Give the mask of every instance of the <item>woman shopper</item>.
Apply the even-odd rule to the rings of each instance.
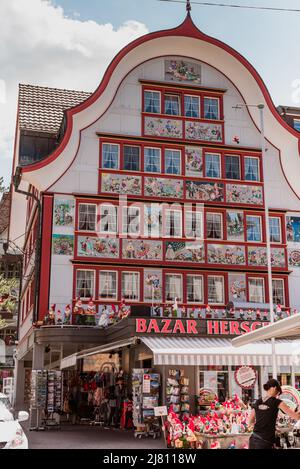
[[[249,441],[249,449],[274,449],[276,422],[279,410],[281,410],[293,419],[300,420],[300,412],[295,412],[290,408],[281,400],[277,397],[282,393],[281,387],[278,381],[274,379],[270,379],[263,387],[266,392],[266,396],[257,400],[253,407],[250,417],[249,422],[250,425],[254,423],[254,429]]]

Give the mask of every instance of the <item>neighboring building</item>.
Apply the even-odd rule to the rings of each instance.
[[[282,106],[278,106],[277,109],[282,118],[293,128],[299,132],[300,132],[300,108],[298,107]]]
[[[135,330],[133,317],[106,330],[86,326],[40,327],[52,303],[63,314],[68,303],[73,309],[79,296],[86,310],[92,296],[97,307],[97,322],[103,310],[116,311],[123,299],[130,307],[132,317],[163,316],[171,305],[178,302],[178,314],[184,320],[199,317],[200,336],[223,338],[263,326],[269,319],[261,313],[267,309],[270,295],[287,310],[292,307],[300,308],[299,284],[300,270],[300,184],[299,135],[281,119],[259,75],[245,59],[230,47],[198,30],[189,15],[178,28],[148,34],[125,47],[110,64],[98,89],[83,102],[56,119],[51,146],[60,134],[59,143],[51,154],[40,161],[17,169],[19,156],[36,157],[22,149],[22,128],[17,133],[14,171],[20,175],[15,179],[16,187],[37,197],[41,205],[41,236],[39,230],[37,203],[14,191],[11,215],[11,230],[16,238],[26,232],[23,247],[25,254],[18,351],[19,401],[22,393],[21,381],[27,363],[35,369],[61,366],[62,359],[85,348],[110,343],[139,333],[143,340],[143,329]],[[175,358],[154,358],[153,365],[191,365],[193,380],[197,374],[199,382],[210,365],[216,366],[224,383],[242,359],[232,356],[219,358],[211,364],[209,351],[202,361],[179,361]],[[269,204],[273,271],[273,292],[268,292],[264,203],[266,196]],[[42,119],[48,132],[47,115],[29,94],[25,109],[20,101],[18,113],[23,113],[22,122],[35,113],[37,133]],[[262,161],[259,109],[235,106],[248,103],[265,104],[266,161]],[[260,384],[269,371],[263,355],[258,358],[249,354],[247,359],[260,369]],[[38,261],[40,276],[37,292],[34,286],[34,259],[37,236],[41,244]],[[288,352],[278,365],[287,365],[279,371],[292,379]],[[229,322],[224,317],[224,309],[229,302],[234,302],[236,310]],[[130,372],[129,350],[124,350],[123,365]],[[39,88],[41,100],[52,95],[52,90]],[[159,335],[160,331],[153,322],[147,334]],[[151,357],[149,352],[135,356],[135,362]],[[68,96],[68,92],[55,90],[55,95]],[[213,314],[205,310],[207,304],[217,311]],[[73,312],[73,324],[78,323],[78,316]],[[245,316],[241,311],[250,309],[254,311]],[[177,335],[185,333],[177,325]],[[201,350],[205,354],[205,340]]]

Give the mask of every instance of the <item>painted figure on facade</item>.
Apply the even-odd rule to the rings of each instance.
[[[202,177],[203,175],[203,163],[202,148],[194,147],[185,147],[185,154],[186,174],[189,175],[194,175],[198,177]]]
[[[194,199],[202,201],[206,201],[223,202],[224,200],[224,184],[192,181],[187,181],[186,185],[187,195],[187,199]]]
[[[186,81],[191,82],[197,84],[201,83],[201,64],[192,63],[181,60],[172,59],[170,60],[165,60],[165,79],[171,81],[181,82]]]
[[[232,203],[238,203],[258,205],[263,205],[263,196],[262,187],[258,186],[243,185],[235,184],[227,184],[226,189],[226,198],[227,202]]]
[[[145,196],[152,197],[165,197],[174,198],[178,199],[183,197],[183,181],[179,180],[151,177],[145,177]]]
[[[145,127],[145,132],[144,130],[145,135],[161,137],[175,138],[177,139],[183,137],[182,122],[181,120],[152,117],[146,116],[144,121]]]
[[[187,140],[208,141],[213,141],[222,142],[222,126],[219,124],[215,124],[200,122],[196,122],[186,121],[185,124],[185,135]]]
[[[191,242],[166,242],[166,260],[172,262],[172,261],[177,262],[193,262],[197,263],[200,262],[204,262],[204,247],[202,244]]]
[[[65,235],[53,234],[52,239],[52,250],[53,254],[58,255],[64,255],[71,256],[73,255],[74,243],[74,236],[70,235]]]
[[[54,204],[54,225],[57,226],[71,226],[73,225],[74,217],[74,200],[69,200],[55,199]]]
[[[245,248],[240,246],[218,245],[208,244],[208,263],[218,264],[241,265],[245,265],[246,261],[245,254]]]
[[[141,195],[141,177],[137,176],[124,176],[120,174],[102,174],[101,191],[106,193],[121,194],[137,195]]]

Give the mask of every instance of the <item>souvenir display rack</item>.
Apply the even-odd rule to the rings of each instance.
[[[166,393],[167,395],[167,404],[168,408],[172,407],[174,413],[183,417],[189,417],[190,413],[189,383],[189,378],[185,377],[183,370],[175,369],[170,369],[167,381]]]

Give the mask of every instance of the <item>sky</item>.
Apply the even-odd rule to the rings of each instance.
[[[137,37],[152,31],[173,27],[181,23],[185,16],[185,4],[153,0],[0,0],[0,176],[4,176],[6,183],[10,181],[19,83],[28,83],[47,86],[88,91],[94,91],[100,82],[106,67],[120,49]],[[225,42],[243,54],[260,73],[267,86],[276,105],[282,104],[300,106],[300,64],[299,55],[300,33],[299,23],[300,13],[271,12],[197,5],[192,3],[192,16],[195,23],[202,31]],[[285,8],[300,8],[300,0],[209,0],[218,3]]]

